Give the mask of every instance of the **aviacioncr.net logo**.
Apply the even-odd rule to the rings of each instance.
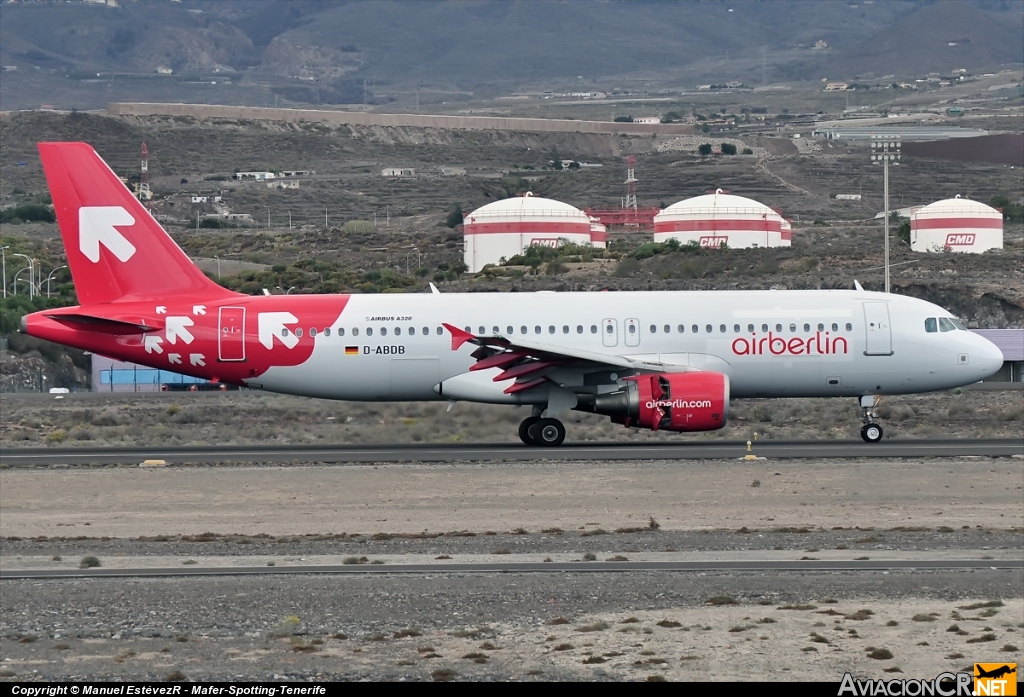
[[[877,696],[898,697],[973,697],[976,693],[972,689],[973,677],[968,673],[958,673],[944,672],[932,679],[896,679],[890,680],[854,678],[850,673],[844,674],[837,697],[848,695],[855,697],[873,697]]]

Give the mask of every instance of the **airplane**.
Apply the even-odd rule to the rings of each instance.
[[[601,414],[628,428],[689,432],[717,430],[726,425],[731,399],[770,397],[845,397],[859,400],[864,441],[876,443],[884,436],[873,412],[879,396],[943,390],[977,382],[999,370],[1004,359],[997,346],[970,331],[948,311],[920,299],[862,290],[741,291],[461,293],[357,294],[248,296],[222,288],[202,273],[87,143],[38,143],[80,306],[38,311],[22,318],[23,333],[125,361],[243,387],[327,399],[366,401],[442,400],[527,406],[531,414],[519,425],[519,438],[529,446],[558,446],[567,435],[559,415],[571,410]]]

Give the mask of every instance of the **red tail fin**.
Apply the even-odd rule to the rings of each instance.
[[[87,143],[38,143],[40,153],[80,304],[93,304],[124,300],[156,299],[179,293],[198,293],[211,298],[235,295],[208,279],[190,260],[94,150]]]

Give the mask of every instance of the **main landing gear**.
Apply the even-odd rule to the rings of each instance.
[[[558,420],[553,418],[542,418],[536,414],[523,420],[519,427],[519,437],[525,445],[552,447],[560,445],[564,441],[566,433],[564,425]]]
[[[869,443],[878,443],[883,437],[883,430],[881,426],[874,422],[875,413],[874,408],[880,400],[877,396],[872,395],[860,396],[861,417],[865,424],[861,430],[861,436],[863,440]]]

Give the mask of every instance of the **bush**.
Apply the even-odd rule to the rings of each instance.
[[[737,148],[734,144],[722,142],[721,147],[721,152],[725,155],[737,155]]]
[[[55,215],[51,207],[39,204],[26,204],[0,211],[0,223],[8,223],[19,224],[22,222],[49,222],[51,223],[56,221]]]
[[[704,143],[698,146],[698,153],[702,156],[707,156],[711,154],[712,148],[711,144],[707,143]]]
[[[91,555],[87,555],[82,558],[78,567],[82,569],[92,568],[96,568],[101,566],[100,560],[95,556]]]

